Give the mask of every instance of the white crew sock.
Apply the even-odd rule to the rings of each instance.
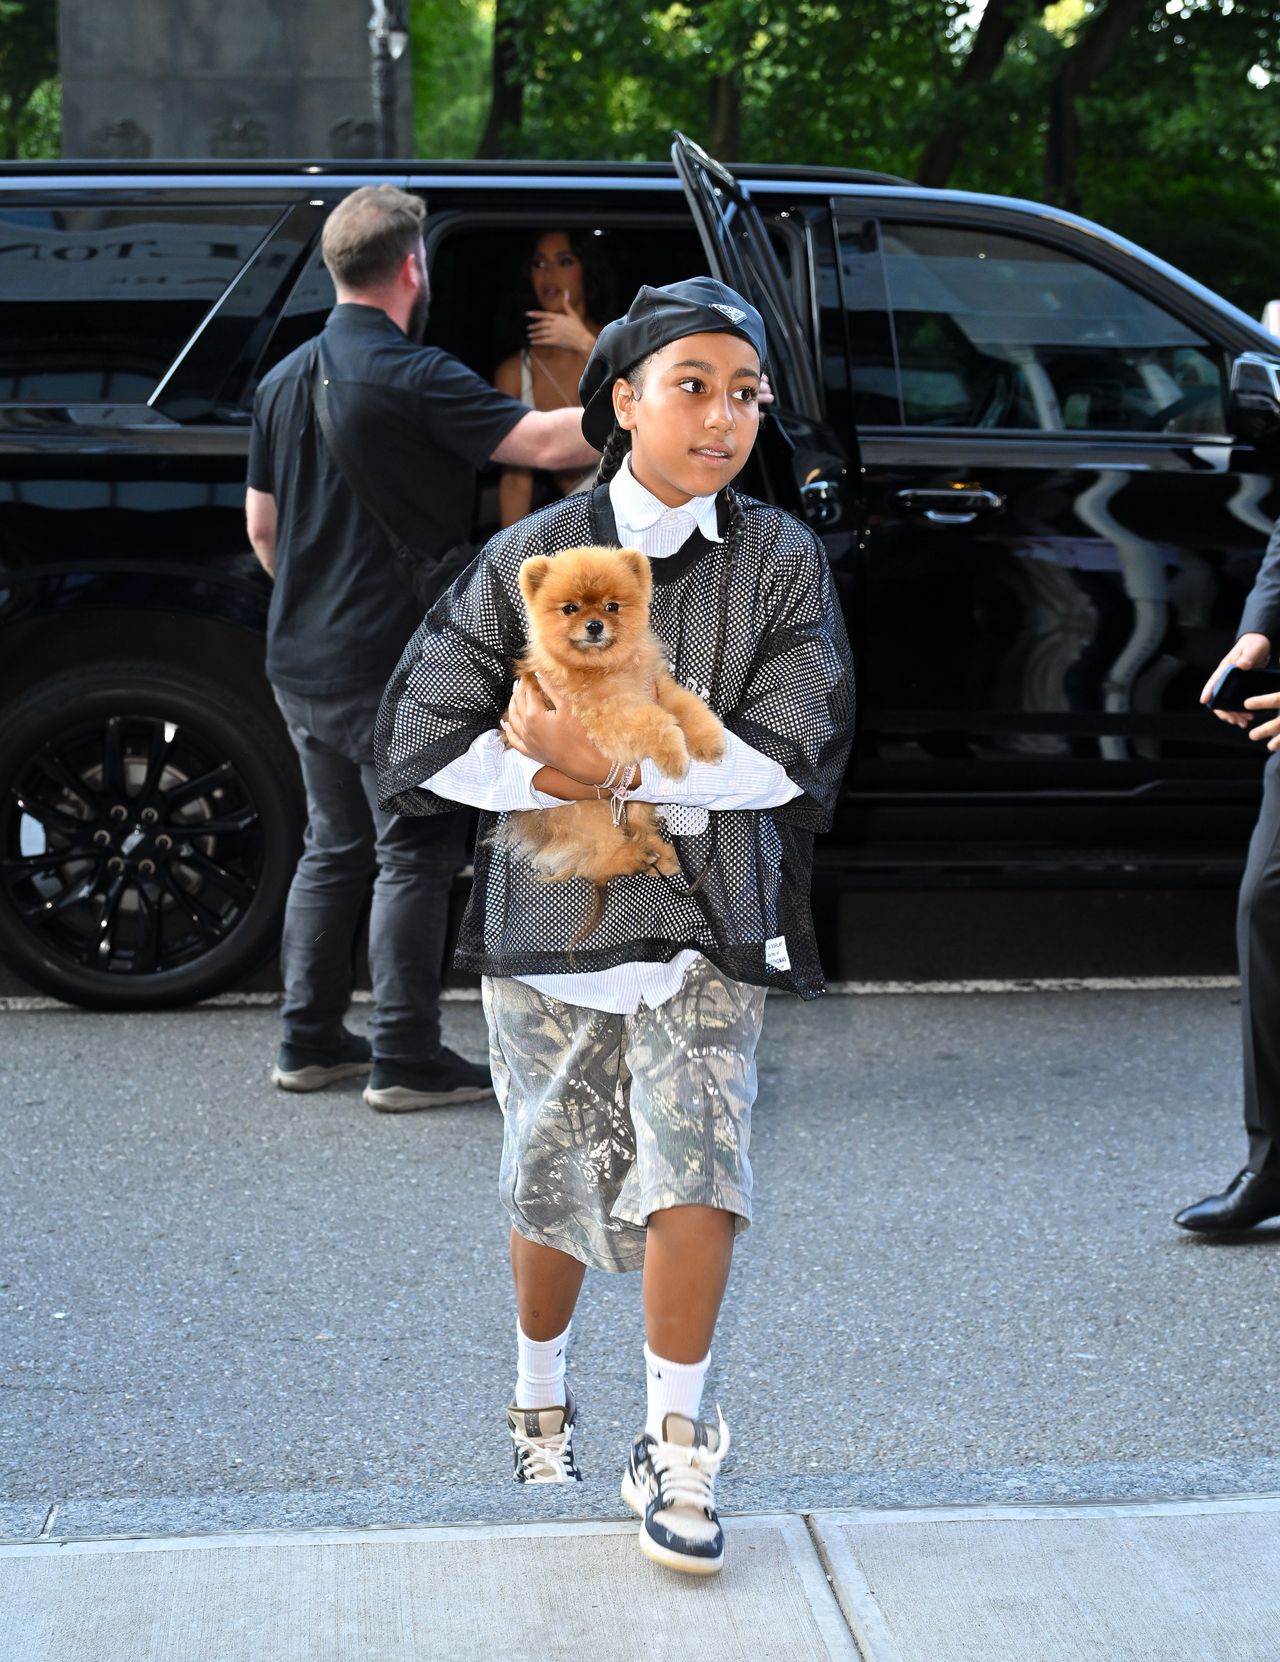
[[[538,1341],[527,1338],[517,1320],[518,1370],[514,1401],[519,1408],[536,1409],[566,1405],[566,1354],[571,1324],[559,1336],[547,1341]]]
[[[699,1416],[704,1384],[710,1361],[710,1353],[700,1362],[689,1364],[676,1363],[657,1356],[646,1343],[644,1350],[646,1366],[647,1400],[646,1433],[661,1440],[665,1415],[675,1411],[695,1421]]]

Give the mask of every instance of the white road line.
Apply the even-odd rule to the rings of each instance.
[[[838,997],[1042,993],[1238,990],[1239,977],[1224,975],[1183,976],[990,978],[938,981],[845,981],[828,983],[828,993]],[[283,995],[277,992],[246,992],[217,995],[187,1009],[271,1008],[279,1005]],[[0,1012],[71,1011],[78,1008],[52,998],[32,995],[0,997]],[[479,988],[444,989],[441,1001],[475,1003],[481,999]],[[356,1005],[370,1005],[373,999],[369,991],[356,991],[352,998]]]

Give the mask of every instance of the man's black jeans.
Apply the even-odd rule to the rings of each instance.
[[[281,949],[281,969],[284,982],[283,1037],[288,1045],[327,1051],[337,1046],[352,990],[354,938],[372,884],[368,955],[375,1003],[369,1029],[375,1060],[416,1067],[428,1062],[440,1048],[439,998],[450,889],[466,853],[467,814],[463,810],[425,818],[389,815],[378,807],[372,739],[381,686],[350,694],[314,698],[274,688],[302,767],[308,810],[305,846],[288,896]]]

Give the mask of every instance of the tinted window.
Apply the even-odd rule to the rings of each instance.
[[[854,418],[861,425],[898,425],[902,420],[898,376],[888,312],[878,227],[875,221],[839,218],[839,294],[844,313],[851,370]]]
[[[500,361],[527,343],[527,310],[534,305],[527,270],[528,248],[540,229],[561,229],[566,222],[549,211],[545,226],[494,228],[478,224],[456,229],[434,246],[430,259],[431,307],[425,340],[451,352],[490,381]],[[574,228],[597,243],[603,305],[597,322],[606,322],[627,306],[640,283],[666,284],[706,270],[705,258],[694,230],[607,224]],[[336,299],[334,288],[317,247],[287,302],[256,371],[256,379],[322,329]]]
[[[133,208],[0,208],[0,402],[55,404],[144,402],[187,340],[242,267],[278,215],[277,208],[148,207]]]
[[[326,319],[336,302],[334,286],[317,246],[292,292],[257,368],[255,380],[260,378],[279,361],[322,330]],[[246,394],[246,402],[252,402],[252,386]]]
[[[1006,235],[958,227],[888,224],[882,227],[882,256],[898,356],[903,418],[908,425],[1052,430],[1224,433],[1226,356],[1169,313],[1114,278],[1058,249]]]

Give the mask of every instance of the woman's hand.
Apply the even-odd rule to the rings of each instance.
[[[529,680],[522,678],[517,681],[502,729],[509,743],[522,754],[583,784],[592,785],[603,782],[610,770],[611,763],[592,743],[568,702],[548,682],[540,681],[537,688]],[[547,708],[547,697],[555,707]]]
[[[529,311],[528,337],[532,345],[547,348],[560,348],[588,355],[595,344],[595,336],[573,309],[569,296],[562,295],[562,311]]]

